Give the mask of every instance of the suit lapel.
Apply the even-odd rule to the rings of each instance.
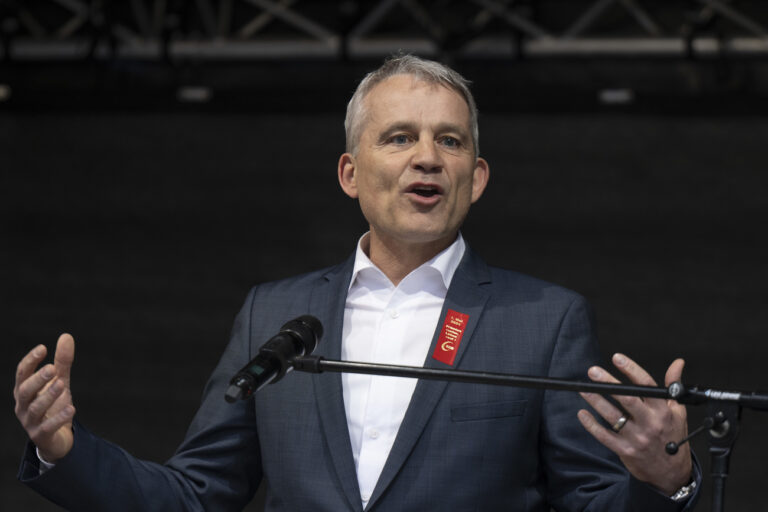
[[[473,339],[473,334],[489,296],[489,292],[481,285],[490,283],[490,274],[485,263],[472,253],[468,246],[461,263],[455,273],[446,297],[424,366],[428,368],[437,368],[446,369],[458,367],[462,357]],[[425,428],[448,383],[443,381],[419,380],[394,443],[367,508],[369,510],[383,494],[402,467]],[[452,367],[432,358],[444,320],[449,309],[466,314],[469,318]]]
[[[323,433],[339,482],[352,510],[361,510],[360,495],[344,407],[341,377],[340,373],[313,374],[314,389]],[[328,359],[339,360],[341,352],[341,341],[345,302],[354,261],[353,256],[350,260],[326,273],[313,291],[310,301],[310,313],[318,317],[324,326],[325,333],[315,353]]]

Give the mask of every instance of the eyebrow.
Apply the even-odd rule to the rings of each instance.
[[[395,133],[403,131],[408,132],[418,132],[418,127],[414,122],[398,122],[387,127],[378,137],[378,142],[382,143]],[[443,133],[450,132],[456,134],[463,144],[468,141],[469,135],[468,131],[460,125],[453,123],[439,123],[435,128],[435,133]]]
[[[460,138],[462,142],[467,142],[469,135],[468,130],[460,125],[453,123],[441,123],[437,125],[436,130],[437,133],[442,133],[451,132],[455,134]]]
[[[398,132],[404,131],[407,132],[413,132],[417,131],[416,123],[408,122],[398,122],[387,127],[384,131],[380,133],[378,138],[378,142],[381,143],[385,142],[389,137]]]

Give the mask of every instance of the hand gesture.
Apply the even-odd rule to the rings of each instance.
[[[625,413],[598,394],[582,393],[583,397],[612,428],[606,430],[587,410],[579,410],[578,417],[585,429],[604,445],[617,454],[633,476],[651,485],[670,496],[683,486],[690,482],[692,471],[692,462],[689,444],[683,444],[676,455],[666,454],[665,445],[671,441],[678,441],[687,435],[687,416],[685,407],[673,400],[656,399],[627,396],[613,396],[624,409]],[[622,354],[614,354],[613,364],[634,384],[648,386],[657,386],[655,380],[638,364]],[[683,359],[676,359],[668,368],[665,378],[665,386],[681,379],[684,363]],[[616,383],[620,382],[602,368],[596,366],[589,369],[588,376],[596,382]]]
[[[68,334],[62,334],[58,340],[53,364],[46,365],[34,371],[47,354],[46,346],[40,345],[35,347],[22,359],[17,368],[14,392],[16,416],[39,451],[40,456],[47,462],[54,462],[65,456],[71,449],[73,444],[72,421],[75,413],[70,390],[70,372],[74,357],[74,339]]]

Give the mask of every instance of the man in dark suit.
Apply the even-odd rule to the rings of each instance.
[[[253,400],[229,405],[222,400],[229,379],[286,320],[307,313],[319,317],[327,331],[317,353],[326,357],[580,379],[586,371],[595,381],[616,382],[608,372],[596,366],[597,352],[587,305],[577,294],[517,273],[489,267],[465,245],[459,229],[471,205],[480,198],[488,181],[489,164],[478,156],[477,111],[464,79],[446,66],[409,56],[392,59],[364,79],[350,102],[346,118],[347,149],[338,162],[338,178],[344,193],[358,200],[371,229],[361,238],[355,255],[337,267],[253,288],[236,320],[232,338],[206,388],[202,404],[179,450],[165,465],[139,461],[75,423],[69,381],[75,341],[67,334],[59,338],[54,363],[34,371],[45,356],[44,346],[35,347],[19,364],[15,390],[17,416],[31,438],[19,475],[22,480],[57,503],[76,510],[238,510],[246,504],[262,480],[267,488],[266,510],[360,511],[505,510],[673,511],[691,509],[699,475],[686,444],[675,457],[664,453],[664,443],[686,435],[686,408],[674,402],[617,396],[624,412],[599,395],[582,395],[611,428],[604,426],[567,393],[356,375],[294,374],[257,394]],[[624,355],[615,355],[613,362],[626,377],[637,384],[655,384],[649,374]],[[681,378],[683,361],[671,364],[665,379],[668,383]]]

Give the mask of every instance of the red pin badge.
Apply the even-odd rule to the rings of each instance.
[[[432,358],[448,365],[453,365],[454,360],[470,315],[465,314],[449,309],[447,312]]]

